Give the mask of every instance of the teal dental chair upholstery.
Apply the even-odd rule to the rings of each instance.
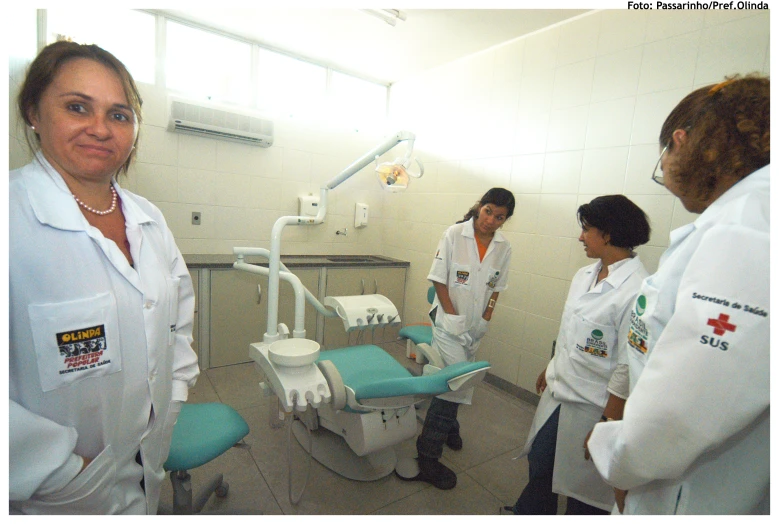
[[[229,487],[220,473],[213,479],[193,498],[191,486],[191,478],[187,471],[203,465],[218,457],[237,444],[249,433],[249,428],[245,420],[229,405],[218,403],[204,403],[200,404],[184,404],[174,427],[170,452],[163,469],[170,472],[170,477],[173,488],[173,514],[187,514],[200,512],[213,493],[220,497],[226,497]]]

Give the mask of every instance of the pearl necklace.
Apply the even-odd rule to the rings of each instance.
[[[79,206],[83,208],[88,211],[101,216],[107,215],[115,211],[117,207],[117,194],[113,186],[111,184],[110,189],[112,193],[112,204],[107,210],[103,211],[97,210],[86,204],[82,202],[79,198],[74,195],[73,196]]]

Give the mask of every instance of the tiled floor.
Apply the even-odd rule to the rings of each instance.
[[[401,481],[393,474],[376,481],[362,482],[345,479],[312,459],[309,480],[299,505],[291,505],[289,498],[287,454],[288,428],[272,429],[268,422],[269,400],[263,396],[259,386],[262,376],[253,363],[204,370],[195,388],[190,391],[189,402],[221,402],[231,405],[244,417],[251,430],[244,440],[249,447],[236,447],[206,465],[191,472],[194,492],[216,473],[222,472],[230,486],[228,497],[221,499],[212,496],[204,510],[229,514],[395,514],[498,514],[499,506],[513,504],[527,480],[527,459],[515,459],[524,444],[534,413],[533,406],[484,382],[476,388],[472,405],[460,407],[459,418],[464,446],[459,452],[445,448],[442,461],[458,474],[458,486],[448,491],[439,490],[426,483]],[[292,437],[292,462],[293,496],[298,494],[305,478],[307,454]],[[405,357],[405,347],[398,342],[382,346],[412,372],[418,374],[421,366]],[[414,438],[395,447],[399,456],[415,456]],[[172,495],[170,483],[166,480],[161,497],[162,505],[169,507]]]

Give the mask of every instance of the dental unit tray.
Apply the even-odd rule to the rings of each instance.
[[[344,322],[344,328],[347,332],[359,329],[374,328],[378,326],[383,327],[400,324],[399,314],[395,306],[387,297],[377,294],[369,295],[325,297],[324,305],[333,308]]]

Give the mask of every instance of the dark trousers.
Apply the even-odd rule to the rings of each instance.
[[[459,433],[459,424],[456,417],[460,403],[451,402],[434,397],[428,409],[421,433],[416,442],[419,457],[429,459],[441,459],[443,448],[449,434]]]
[[[528,455],[529,473],[529,482],[514,505],[513,510],[515,514],[534,515],[557,515],[558,495],[552,491],[552,485],[560,407],[558,406],[541,429],[537,433]],[[591,506],[568,496],[566,514],[573,515],[605,515],[610,513],[595,507]]]

